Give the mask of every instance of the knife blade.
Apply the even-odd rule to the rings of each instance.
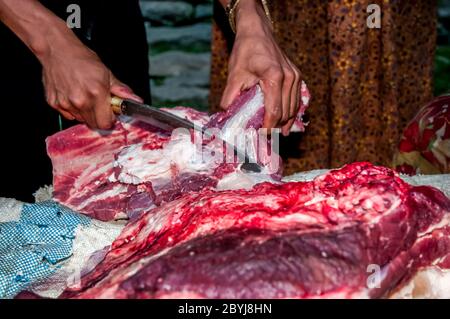
[[[113,111],[116,115],[126,115],[166,130],[171,130],[175,128],[183,128],[200,132],[208,137],[212,137],[204,127],[199,126],[188,120],[150,105],[138,103],[134,101],[117,97],[112,97],[111,104]],[[236,146],[224,141],[227,147],[232,147],[235,153],[242,162],[241,170],[259,173],[262,171],[262,167],[257,163],[252,163],[245,152],[241,152]]]

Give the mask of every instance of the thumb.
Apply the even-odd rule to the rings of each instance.
[[[233,102],[236,97],[240,94],[242,86],[242,84],[240,81],[232,80],[233,81],[228,81],[225,89],[222,96],[220,104],[220,107],[225,110],[229,108],[229,107]]]
[[[130,99],[140,103],[143,103],[143,99],[135,94],[131,88],[125,84],[120,81],[111,73],[110,76],[110,90],[111,94],[124,99]]]
[[[250,73],[246,72],[234,72],[228,79],[227,84],[222,97],[220,105],[222,109],[228,109],[229,107],[240,93],[245,90],[249,89],[258,83],[259,79],[254,75]]]

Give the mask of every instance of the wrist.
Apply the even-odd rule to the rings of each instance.
[[[74,36],[71,31],[64,22],[58,19],[52,20],[45,20],[38,28],[38,32],[35,32],[29,44],[31,50],[41,63],[45,63],[53,54],[70,45],[71,42],[73,42],[72,37]]]
[[[49,58],[54,52],[71,44],[81,43],[67,26],[66,23],[49,10],[38,1],[20,0],[0,0],[0,20],[14,32],[22,41],[35,55],[42,63]]]
[[[270,33],[273,31],[272,24],[268,17],[260,0],[241,0],[238,5],[236,9],[236,35],[250,32],[253,34],[263,33],[264,34]]]
[[[28,14],[16,19],[18,27],[17,26],[19,36],[42,64],[45,64],[49,61],[60,51],[70,52],[64,49],[72,47],[74,51],[78,44],[82,44],[64,21],[45,8],[40,8],[40,7],[33,11],[25,12]]]

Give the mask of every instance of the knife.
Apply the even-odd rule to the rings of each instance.
[[[212,137],[204,127],[201,127],[188,120],[149,105],[138,103],[134,101],[113,96],[111,100],[112,111],[117,115],[126,115],[166,130],[171,130],[175,128],[184,128],[200,132],[208,137]],[[239,159],[244,161],[241,166],[241,170],[257,173],[262,172],[262,167],[257,163],[252,163],[246,154],[240,151],[236,146],[224,141],[227,147],[232,147]]]

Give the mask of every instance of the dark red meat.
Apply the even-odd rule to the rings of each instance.
[[[62,298],[254,298],[383,297],[400,288],[419,271],[431,266],[446,270],[450,265],[450,199],[432,187],[414,187],[406,183],[393,171],[366,163],[354,163],[319,177],[310,182],[285,183],[265,182],[246,190],[247,178],[236,171],[237,164],[226,164],[212,155],[224,147],[214,139],[207,139],[201,146],[208,151],[202,161],[195,161],[198,149],[194,148],[191,132],[167,132],[138,122],[123,120],[111,132],[94,132],[80,125],[48,138],[48,151],[54,165],[54,196],[57,201],[75,210],[103,220],[126,217],[131,219],[102,262],[82,278],[81,288],[69,288]],[[260,88],[256,87],[240,95],[228,111],[210,117],[203,113],[183,108],[169,110],[212,129],[223,129],[221,137],[229,141],[240,134],[238,128],[261,128],[264,113],[263,98]],[[265,167],[265,173],[272,172],[272,165],[258,154],[252,153]],[[309,96],[304,87],[300,118],[306,107]],[[218,190],[218,186],[225,181],[235,190]],[[247,146],[251,149],[259,142],[251,138]],[[297,121],[295,129],[304,130],[303,122]],[[378,280],[373,286],[373,269]]]
[[[250,190],[224,191],[218,192],[210,189],[188,194],[152,210],[127,226],[103,261],[89,274],[83,278],[82,289],[67,290],[62,297],[91,298],[160,298],[173,297],[196,298],[255,298],[382,297],[408,280],[420,269],[432,265],[447,269],[450,252],[450,228],[449,224],[450,200],[438,190],[430,187],[414,187],[404,182],[391,170],[366,163],[354,163],[317,178],[313,181],[281,184],[263,183]],[[380,267],[379,282],[375,288],[367,285],[371,264]]]

